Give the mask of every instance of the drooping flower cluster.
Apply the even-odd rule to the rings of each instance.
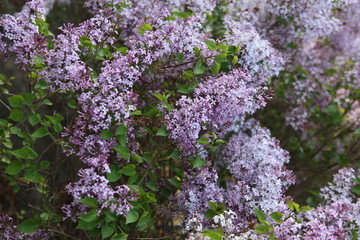
[[[249,87],[250,78],[244,70],[240,69],[236,69],[231,72],[217,77],[211,77],[204,80],[194,92],[194,98],[184,96],[175,104],[181,108],[170,112],[165,118],[168,122],[167,127],[171,132],[171,136],[181,147],[186,153],[190,153],[196,150],[196,140],[202,136],[200,132],[206,132],[213,131],[220,135],[225,134],[235,121],[242,121],[247,114],[252,114],[259,108],[265,105],[266,88],[258,87]]]
[[[47,232],[40,230],[35,231],[37,232],[31,233],[25,233],[17,229],[17,227],[14,223],[13,219],[7,215],[0,215],[0,240],[37,240],[39,239],[46,240],[50,239],[50,234]]]
[[[269,58],[259,62],[251,61],[251,69],[259,65],[271,66],[260,71],[282,70],[278,66],[285,66],[284,70],[294,71],[294,67],[303,69],[307,72],[306,81],[299,79],[290,82],[289,89],[296,88],[302,85],[302,91],[295,91],[296,97],[290,94],[285,98],[289,103],[289,108],[284,114],[287,123],[297,129],[303,129],[309,126],[308,122],[311,115],[309,108],[315,104],[323,110],[331,103],[331,98],[328,92],[328,87],[339,87],[339,82],[343,87],[349,83],[347,71],[352,72],[351,62],[359,60],[358,55],[359,27],[354,21],[359,14],[358,10],[359,1],[289,1],[285,0],[281,1],[241,1],[231,2],[222,8],[230,13],[224,16],[229,33],[229,38],[233,37],[232,32],[243,32],[238,39],[246,39],[247,36],[254,35],[248,33],[258,31],[261,37],[267,40],[260,40],[264,43],[268,40],[272,44],[286,54],[286,61],[281,63],[273,50]],[[275,85],[281,87],[284,81],[276,81]],[[249,57],[258,55],[253,50]],[[262,47],[260,51],[266,52],[267,47]],[[285,75],[285,83],[289,81]]]
[[[46,43],[43,36],[39,32],[36,22],[37,19],[43,19],[45,11],[43,5],[43,1],[34,0],[27,3],[25,8],[16,16],[4,14],[0,19],[0,24],[1,28],[0,35],[0,52],[6,56],[12,54],[16,54],[15,62],[21,66],[24,71],[27,66],[32,66],[36,58],[44,54]]]
[[[196,230],[196,228],[209,228],[212,224],[221,225],[215,218],[211,221],[201,216],[209,209],[208,202],[223,203],[232,212],[231,219],[232,224],[222,226],[228,235],[239,236],[255,218],[252,209],[255,207],[261,208],[267,214],[277,211],[285,213],[289,213],[284,198],[284,193],[288,186],[294,182],[294,178],[291,172],[285,169],[284,165],[289,161],[289,156],[287,152],[280,148],[278,141],[270,136],[269,130],[260,127],[256,121],[250,120],[239,128],[235,129],[236,131],[232,136],[223,152],[223,159],[218,163],[219,167],[226,167],[228,171],[228,176],[231,180],[226,181],[226,187],[222,187],[218,181],[220,170],[211,169],[207,167],[203,168],[196,173],[192,173],[183,184],[182,191],[177,198],[180,209],[187,212],[186,228],[191,228],[188,226],[196,226],[191,230]]]
[[[273,48],[267,40],[263,39],[252,25],[246,22],[238,22],[230,18],[225,20],[225,23],[227,30],[225,37],[226,40],[230,45],[241,46],[242,50],[241,51],[242,56],[238,62],[248,70],[250,75],[254,77],[254,81],[256,85],[262,84],[266,84],[270,77],[278,75],[281,70],[283,70],[285,63],[285,58],[280,52]]]
[[[136,200],[138,198],[132,194],[130,189],[127,185],[122,185],[116,186],[115,190],[108,185],[109,181],[103,176],[98,175],[95,171],[95,169],[89,168],[87,169],[80,169],[79,172],[80,180],[67,186],[66,188],[68,192],[75,200],[69,205],[64,205],[62,209],[66,214],[66,218],[70,218],[74,221],[76,221],[76,217],[82,214],[86,213],[87,208],[82,204],[76,201],[88,197],[92,197],[97,199],[100,209],[104,209],[108,208],[110,212],[125,216],[128,215],[129,211],[132,207],[129,202]],[[74,211],[75,208],[79,211]]]
[[[321,189],[321,195],[326,202],[315,208],[305,212],[299,213],[295,216],[291,216],[274,229],[275,237],[280,240],[291,239],[353,239],[354,234],[359,234],[359,226],[360,222],[359,215],[360,208],[359,210],[360,199],[352,193],[351,189],[355,184],[354,178],[355,178],[354,170],[350,168],[339,169],[339,171],[334,177],[333,182]]]

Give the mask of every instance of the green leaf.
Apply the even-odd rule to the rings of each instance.
[[[166,130],[166,126],[161,126],[163,127],[160,127],[156,134],[156,136],[168,136],[169,134],[170,133]]]
[[[5,147],[9,149],[12,149],[13,147],[13,145],[11,141],[6,141],[4,144]]]
[[[67,104],[70,108],[75,109],[77,108],[77,104],[76,100],[72,99],[70,99]]]
[[[115,213],[111,213],[109,210],[106,210],[102,212],[104,213],[106,217],[105,216],[105,220],[107,223],[116,221],[116,217]]]
[[[360,239],[359,238],[358,234],[356,230],[357,229],[352,229],[351,232],[353,238],[351,239],[356,240]]]
[[[4,119],[0,119],[0,126],[5,127],[7,127],[9,123],[8,121]]]
[[[108,129],[106,129],[100,132],[100,138],[104,140],[107,140],[113,137],[113,132],[112,132]]]
[[[211,229],[203,231],[202,234],[211,238],[211,239],[218,240],[223,240],[224,238],[224,233],[222,229],[218,228],[214,229]]]
[[[282,219],[283,214],[279,212],[274,212],[270,214],[270,216],[275,222],[280,223],[282,222],[281,217]]]
[[[85,222],[92,222],[96,220],[97,220],[97,218],[96,209],[93,209],[91,210],[87,213],[79,216],[79,219],[83,220]]]
[[[54,124],[53,127],[54,131],[57,133],[61,132],[63,128],[61,124],[58,122]]]
[[[96,198],[92,197],[85,197],[87,198],[79,199],[78,202],[86,205],[90,207],[95,208],[98,206],[98,202]]]
[[[27,105],[31,105],[33,100],[35,99],[33,98],[35,98],[33,94],[29,93],[22,93],[21,96],[22,96],[24,100],[24,104]]]
[[[266,221],[267,219],[265,213],[258,208],[255,207],[254,210],[256,214],[256,216],[260,223],[262,223]]]
[[[129,211],[129,215],[126,218],[126,224],[129,224],[137,221],[139,217],[139,215],[137,211],[134,208]]]
[[[111,172],[106,174],[106,177],[109,182],[115,182],[121,178],[121,173],[119,171],[118,167],[114,165],[110,165],[110,168]]]
[[[220,54],[216,56],[215,56],[214,60],[218,63],[227,62],[227,54],[225,53],[221,53],[223,54]]]
[[[153,30],[153,27],[149,24],[145,23],[141,25],[140,28],[145,31],[149,31]]]
[[[113,146],[115,147],[111,147],[124,158],[126,159],[130,159],[130,156],[128,148],[124,146]]]
[[[204,41],[206,45],[207,45],[210,50],[215,51],[216,51],[217,46],[215,42],[214,41],[206,40]]]
[[[360,196],[360,184],[358,184],[352,187],[352,192],[356,194],[358,196]]]
[[[136,226],[139,231],[143,231],[149,226],[148,223],[151,217],[148,211],[144,211],[139,220]]]
[[[179,160],[179,156],[181,155],[181,151],[177,150],[174,150],[169,156],[169,158],[171,158],[175,160]]]
[[[11,161],[9,165],[7,167],[5,171],[6,174],[13,175],[17,175],[23,168],[23,163],[21,161],[17,160],[13,161]]]
[[[126,134],[126,133],[128,129],[125,125],[121,125],[117,127],[116,132],[117,137],[118,135],[122,135]]]
[[[224,51],[222,52],[228,52],[229,46],[224,43],[219,43],[221,44],[217,45],[218,48],[222,50]]]
[[[31,137],[35,139],[41,138],[49,134],[48,133],[48,132],[46,128],[44,127],[40,127],[31,134]]]
[[[211,71],[212,74],[215,74],[219,72],[221,65],[217,62],[216,61]]]
[[[182,61],[184,58],[184,54],[182,53],[177,53],[179,54],[175,54],[176,58],[180,61]]]
[[[101,229],[102,240],[103,239],[104,239],[111,236],[114,233],[115,229],[114,225],[104,224]]]
[[[217,213],[214,209],[210,209],[208,210],[204,213],[204,217],[208,219],[211,219],[218,214]]]
[[[240,44],[236,47],[236,51],[235,49],[234,54],[238,54],[239,53],[241,49],[241,45]]]
[[[86,46],[91,47],[92,45],[92,43],[89,37],[87,36],[82,36],[81,38],[80,36],[80,40],[79,38],[81,44],[84,46]]]
[[[305,212],[312,210],[314,208],[312,208],[308,206],[303,206],[301,207],[300,207],[299,211],[304,213]]]
[[[32,233],[36,231],[38,226],[39,226],[38,222],[35,219],[31,218],[20,223],[17,227],[17,229],[23,232],[28,233]]]
[[[198,60],[194,68],[194,73],[197,74],[201,74],[205,72],[205,68],[202,63],[202,60]]]
[[[24,106],[24,97],[20,95],[16,95],[12,96],[8,98],[7,99],[12,107],[14,107],[18,108],[22,106],[23,104]]]
[[[174,186],[179,189],[180,189],[182,184],[181,183],[177,178],[169,178],[168,181]]]
[[[211,209],[215,210],[219,207],[218,206],[216,203],[212,202],[208,202],[209,205]]]
[[[41,117],[40,114],[36,113],[30,113],[28,117],[28,120],[31,125],[34,126],[40,122],[41,121]]]
[[[136,168],[134,164],[129,164],[131,165],[128,165],[124,167],[120,170],[120,173],[123,173],[124,175],[131,176],[136,174],[136,172],[135,168]]]
[[[38,89],[42,89],[43,90],[47,88],[47,83],[43,80],[41,80],[37,82],[34,87]]]
[[[34,159],[38,157],[38,154],[30,147],[25,147],[12,151],[10,151],[10,153],[17,157],[21,159]]]
[[[202,167],[205,163],[205,159],[198,157],[197,159],[196,157],[195,163],[194,161],[193,168],[195,168]]]
[[[205,137],[202,137],[196,140],[196,142],[200,144],[209,144],[210,141],[209,138]]]
[[[47,169],[50,165],[51,163],[48,161],[41,161],[40,164],[40,169],[43,170]]]
[[[162,102],[165,100],[165,99],[164,95],[155,93],[154,96]]]
[[[98,221],[88,222],[81,220],[78,222],[78,226],[77,224],[76,229],[87,230],[89,231],[97,227],[98,223]]]
[[[299,204],[298,204],[295,202],[291,201],[287,201],[287,204],[290,210],[295,210],[295,212],[299,212],[300,208]]]
[[[217,144],[223,144],[227,142],[221,139],[216,139],[215,142]]]
[[[153,191],[155,191],[155,192],[159,190],[157,187],[156,182],[155,180],[151,180],[147,182],[146,185],[147,187]]]
[[[270,229],[268,225],[264,224],[257,224],[254,230],[255,233],[262,234],[266,234]]]
[[[139,163],[142,163],[144,161],[142,157],[136,154],[132,154],[131,157],[133,160]]]
[[[189,85],[184,84],[176,83],[177,88],[178,88],[177,92],[185,94],[188,94],[189,93],[188,86]]]
[[[126,147],[127,141],[127,137],[124,133],[124,135],[119,135],[117,138],[117,142],[118,142],[120,146],[122,146]]]
[[[134,184],[140,175],[137,173],[134,175],[129,177],[128,180],[128,184]]]
[[[181,19],[189,18],[189,17],[193,15],[194,14],[190,11],[181,12],[177,11],[173,11],[172,13],[171,11],[171,14],[176,16]]]
[[[121,234],[117,234],[112,237],[111,240],[127,240],[127,236],[129,236],[125,233],[119,233]]]
[[[43,181],[44,179],[44,177],[37,172],[35,168],[35,166],[33,166],[29,167],[29,168],[25,170],[24,176],[23,178],[28,181],[38,183]]]
[[[121,52],[121,53],[126,55],[128,50],[128,48],[126,47],[120,47],[116,49],[116,51]]]
[[[239,59],[238,56],[234,56],[232,62],[233,65],[236,65],[237,64]]]
[[[49,99],[45,99],[43,102],[44,105],[52,106],[53,104]]]
[[[360,128],[359,128],[355,130],[354,134],[360,134]]]
[[[24,112],[20,109],[16,108],[14,109],[10,112],[9,119],[14,120],[12,121],[20,122],[24,117]]]

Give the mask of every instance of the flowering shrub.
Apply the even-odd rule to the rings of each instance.
[[[10,194],[16,198],[28,190],[35,195],[34,203],[18,204],[8,214],[19,220],[19,225],[8,215],[0,216],[0,239],[150,239],[357,239],[360,234],[360,177],[357,167],[359,163],[360,106],[358,41],[359,33],[356,17],[360,17],[360,1],[347,1],[234,1],[88,0],[83,4],[92,17],[78,24],[64,23],[54,35],[47,20],[57,6],[71,1],[53,1],[31,0],[15,16],[4,14],[0,19],[0,52],[3,58],[13,62],[25,73],[28,90],[19,94],[7,92],[8,79],[0,74],[6,99],[2,102],[6,116],[0,119],[1,169],[5,171],[1,178],[11,189]],[[63,154],[56,153],[57,145]],[[336,171],[331,183],[327,183]],[[309,189],[314,196],[308,196]]]

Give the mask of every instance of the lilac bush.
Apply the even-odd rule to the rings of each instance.
[[[360,233],[359,205],[360,183],[357,167],[359,163],[359,59],[356,52],[359,35],[356,19],[359,1],[222,1],[218,0],[184,1],[143,0],[139,1],[89,0],[83,4],[92,17],[78,24],[64,23],[54,35],[46,20],[55,8],[54,1],[31,0],[15,16],[4,14],[0,19],[0,52],[4,59],[13,60],[25,74],[30,87],[28,92],[10,95],[4,103],[9,114],[7,119],[0,119],[1,168],[9,184],[19,191],[23,188],[35,189],[39,205],[14,213],[20,223],[17,227],[7,214],[0,218],[0,230],[7,239],[54,239],[58,237],[76,239],[140,239],[145,238],[170,239],[357,239]],[[75,168],[63,170],[75,175],[74,179],[66,178],[61,191],[50,185],[63,162],[73,160]],[[44,159],[44,154],[54,145],[60,146],[64,154],[61,164]],[[312,192],[316,197],[302,198],[297,196],[292,189],[308,190],[307,181],[317,182]],[[302,173],[299,168],[323,171],[327,178],[313,181],[314,177]],[[40,146],[39,142],[48,144],[47,151]],[[333,181],[325,183],[336,170]],[[55,1],[60,4],[70,4],[70,1]]]

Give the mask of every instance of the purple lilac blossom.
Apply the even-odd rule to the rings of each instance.
[[[94,168],[90,168],[86,169],[80,169],[78,174],[80,178],[79,181],[70,184],[66,186],[66,189],[73,198],[73,202],[71,204],[65,205],[61,208],[66,215],[65,218],[70,218],[75,222],[77,216],[84,214],[89,209],[84,205],[77,201],[86,197],[91,197],[95,198],[98,202],[99,206],[98,214],[100,214],[101,210],[108,209],[113,213],[117,215],[127,216],[132,206],[129,202],[137,200],[137,195],[131,191],[129,187],[125,185],[117,185],[114,190],[108,183],[109,182],[105,177],[97,174]],[[74,209],[79,210],[75,212]]]
[[[256,207],[260,208],[267,214],[277,211],[286,214],[290,213],[285,201],[285,192],[290,185],[294,183],[294,177],[291,171],[285,169],[285,164],[289,162],[289,153],[280,148],[278,140],[270,137],[270,131],[259,126],[259,123],[254,120],[250,120],[239,127],[230,139],[226,147],[223,152],[223,160],[217,164],[226,166],[231,175],[229,178],[234,180],[227,181],[226,188],[220,186],[218,179],[218,171],[209,167],[203,167],[196,172],[194,170],[189,173],[183,183],[181,192],[176,197],[179,209],[186,212],[184,224],[187,231],[215,227],[222,227],[228,236],[235,237],[246,231],[249,224],[256,219],[252,209]],[[219,216],[212,221],[203,217],[204,212],[209,210],[208,202],[224,203],[228,211],[225,215]],[[232,224],[226,224],[221,221],[227,221]]]
[[[46,43],[43,36],[39,34],[38,27],[35,22],[37,18],[43,19],[45,11],[43,5],[43,1],[39,0],[33,0],[25,4],[26,6],[16,17],[6,14],[0,18],[0,52],[6,56],[14,54],[15,56],[15,63],[19,64],[22,70],[25,70],[27,66],[32,66],[34,63],[34,59],[43,55],[46,51]]]
[[[242,120],[247,114],[251,114],[261,107],[265,105],[265,94],[266,88],[260,87],[248,87],[246,84],[250,82],[250,78],[244,70],[235,68],[232,72],[215,77],[210,77],[204,80],[194,92],[193,98],[184,96],[176,102],[178,109],[171,111],[165,118],[167,122],[167,129],[171,130],[170,136],[174,141],[178,143],[182,150],[186,153],[193,153],[196,149],[200,147],[195,141],[202,136],[200,132],[213,131],[220,135],[225,134],[236,120]]]
[[[241,46],[241,56],[239,59],[239,64],[248,70],[250,75],[254,77],[254,81],[256,85],[266,84],[270,77],[278,75],[281,70],[283,70],[286,60],[282,54],[274,48],[272,46],[267,40],[263,39],[251,24],[246,22],[236,21],[230,18],[226,18],[224,23],[227,29],[225,36],[225,41],[230,45]]]
[[[348,168],[342,168],[334,176],[333,182],[324,187],[320,191],[320,195],[326,201],[317,207],[305,212],[301,212],[296,216],[293,215],[279,225],[275,227],[274,231],[275,237],[280,240],[295,239],[303,240],[322,239],[338,240],[342,239],[349,240],[353,239],[352,231],[359,233],[360,220],[359,216],[360,210],[360,198],[356,196],[351,190],[355,183],[354,178],[356,177],[354,169]]]
[[[10,217],[7,215],[0,215],[0,240],[37,240],[41,239],[42,240],[49,240],[50,238],[50,233],[43,230],[38,230],[33,233],[25,233],[18,230],[16,225],[14,224],[14,220]]]

